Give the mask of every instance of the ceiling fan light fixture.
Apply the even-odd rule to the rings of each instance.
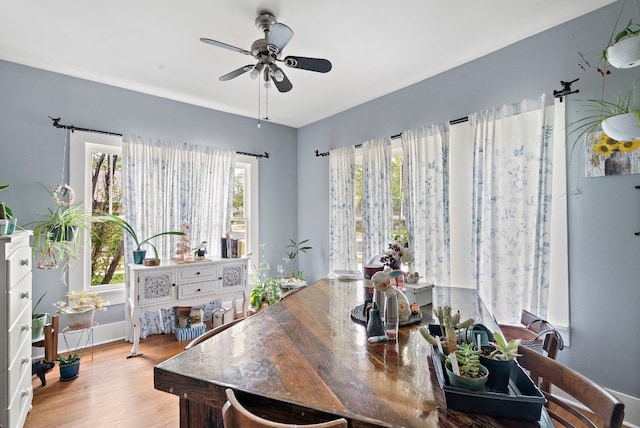
[[[277,82],[282,82],[284,79],[284,74],[282,70],[274,64],[270,64],[270,66],[271,72],[274,78]]]
[[[251,70],[250,75],[251,79],[255,80],[258,76],[259,77],[264,67],[264,64],[260,62],[261,63],[256,64],[254,68]]]

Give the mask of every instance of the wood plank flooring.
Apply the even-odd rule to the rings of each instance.
[[[139,351],[145,355],[127,359],[132,345],[122,340],[94,347],[93,362],[90,353],[86,351],[81,361],[79,377],[72,381],[60,382],[57,364],[47,375],[47,385],[42,387],[37,376],[33,376],[33,407],[26,419],[25,428],[74,427],[170,427],[174,428],[179,426],[179,400],[177,396],[155,390],[153,386],[153,368],[158,364],[182,351],[188,341],[178,342],[174,335],[153,335],[140,342]]]

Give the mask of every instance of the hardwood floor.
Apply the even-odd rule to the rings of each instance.
[[[57,364],[47,375],[47,385],[43,388],[37,376],[33,376],[33,408],[26,419],[25,428],[56,427],[170,427],[174,428],[179,426],[179,400],[177,396],[155,390],[153,386],[153,368],[161,362],[181,352],[188,341],[178,342],[174,335],[153,335],[140,342],[139,351],[145,355],[127,359],[132,344],[120,341],[94,347],[93,362],[89,350],[85,351],[81,361],[79,377],[72,381],[60,382]]]

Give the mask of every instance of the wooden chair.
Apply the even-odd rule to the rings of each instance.
[[[58,332],[59,319],[59,315],[52,315],[50,323],[45,324],[44,329],[44,336],[42,340],[32,343],[32,347],[43,347],[45,352],[44,360],[49,361],[55,361],[57,358],[59,330]]]
[[[197,337],[190,342],[185,346],[185,350],[189,349],[194,346],[225,330],[238,323],[244,320],[244,317],[238,318],[214,328],[213,328],[201,335]]]
[[[249,412],[236,398],[232,389],[226,389],[227,401],[223,407],[222,412],[224,427],[229,428],[319,428],[348,427],[347,421],[342,418],[327,422],[310,424],[289,424],[270,421],[262,418]]]
[[[525,346],[519,346],[520,356],[516,359],[520,365],[529,371],[532,379],[536,385],[540,385],[543,380],[563,391],[584,406],[589,409],[591,413],[579,409],[543,390],[544,394],[548,401],[546,405],[549,416],[561,426],[570,427],[584,427],[595,428],[599,427],[612,428],[620,428],[624,418],[624,404],[603,388],[577,372]],[[593,419],[593,414],[599,419],[596,424]]]
[[[563,349],[564,345],[562,337],[553,325],[547,321],[537,317],[529,311],[523,310],[521,316],[521,324],[525,327],[502,324],[498,325],[507,340],[520,339],[522,340],[521,344],[542,353],[544,351],[549,358],[555,359],[558,351]]]

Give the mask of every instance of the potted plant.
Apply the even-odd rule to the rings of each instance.
[[[511,370],[518,355],[517,351],[522,340],[516,339],[507,341],[501,333],[497,331],[493,333],[494,342],[491,342],[489,347],[483,347],[480,357],[481,364],[487,367],[489,371],[489,376],[486,383],[487,387],[500,391],[505,391],[508,386]]]
[[[442,349],[442,359],[447,355],[456,351],[458,342],[458,335],[456,330],[467,328],[474,324],[473,317],[461,322],[461,315],[458,310],[454,315],[450,306],[446,305],[437,307],[433,312],[440,322],[440,325],[430,325],[428,329],[424,327],[420,327],[419,331],[424,338],[437,350]],[[440,336],[440,343],[436,337],[435,336]]]
[[[159,259],[157,249],[150,241],[157,237],[165,235],[175,235],[184,236],[186,232],[180,231],[166,231],[155,234],[145,239],[139,239],[135,229],[125,220],[121,217],[113,214],[105,214],[94,219],[94,221],[103,222],[111,222],[121,227],[124,231],[128,233],[133,240],[135,245],[135,249],[133,253],[135,264],[142,264],[144,260],[145,262],[146,250],[141,248],[143,244],[149,245],[154,251],[154,258],[144,264],[155,265],[159,263]]]
[[[640,65],[640,25],[630,20],[626,27],[616,35],[612,45],[608,46],[603,53],[603,59],[605,59],[612,65],[617,68],[630,68]]]
[[[83,291],[77,292],[72,292],[67,293],[69,302],[59,301],[53,304],[57,308],[57,312],[63,315],[67,318],[68,328],[72,330],[77,330],[90,327],[93,323],[94,311],[106,311],[110,302],[105,302],[100,294],[96,292],[87,292]]]
[[[307,253],[307,251],[312,249],[312,247],[304,245],[310,240],[307,239],[297,242],[293,239],[290,239],[290,244],[286,247],[291,249],[291,251],[287,252],[283,260],[285,262],[285,266],[283,270],[280,274],[279,283],[283,293],[291,289],[306,285],[303,275],[303,272],[296,269],[297,258],[300,252]]]
[[[458,344],[455,352],[447,356],[445,366],[450,385],[454,387],[464,388],[474,391],[479,391],[483,390],[488,378],[488,369],[480,363],[480,355],[481,351],[475,349],[473,343]],[[453,354],[457,363],[453,363]],[[457,364],[457,370],[454,368]]]
[[[12,233],[12,230],[9,230],[10,226],[10,221],[13,216],[12,210],[2,201],[0,199],[0,234]],[[0,191],[1,191],[9,187],[9,185],[0,185]]]
[[[257,267],[251,257],[252,253],[248,254],[252,264],[254,273],[251,281],[253,285],[250,295],[249,305],[251,312],[257,312],[266,307],[274,304],[281,300],[281,293],[279,281],[275,278],[269,276],[270,270],[270,265],[264,259],[264,251],[263,254],[263,259]],[[261,243],[260,247],[263,252],[265,246]]]
[[[49,313],[40,313],[36,312],[37,308],[47,293],[42,294],[33,307],[32,312],[32,340],[34,340],[42,338],[44,334],[44,327],[47,322],[47,318],[50,317]]]
[[[60,381],[69,381],[74,379],[78,377],[79,372],[80,360],[80,356],[76,353],[71,353],[67,356],[58,355],[57,360],[59,363],[60,377]]]

